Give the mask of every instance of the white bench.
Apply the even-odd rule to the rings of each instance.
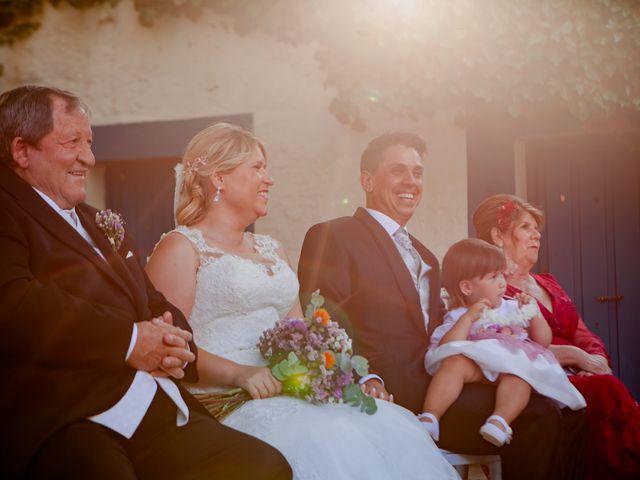
[[[489,480],[501,480],[502,476],[500,455],[476,455],[456,453],[441,449],[441,452],[445,458],[457,471],[463,479],[467,478],[469,465],[487,465],[489,468]]]

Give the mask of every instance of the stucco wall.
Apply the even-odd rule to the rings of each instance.
[[[466,235],[467,199],[465,132],[454,124],[455,112],[442,112],[431,119],[418,122],[372,115],[367,133],[358,133],[339,123],[328,111],[333,92],[323,87],[323,73],[314,59],[316,48],[312,45],[295,47],[259,33],[240,36],[221,27],[222,19],[207,11],[197,23],[186,19],[164,18],[151,29],[140,26],[130,1],[123,0],[116,9],[106,6],[80,12],[64,6],[58,9],[47,6],[42,28],[28,41],[1,52],[6,74],[0,81],[4,90],[26,82],[50,84],[78,93],[91,106],[94,125],[188,118],[252,112],[256,133],[267,142],[271,156],[270,169],[277,182],[270,198],[270,214],[257,223],[257,231],[274,235],[282,241],[296,265],[304,233],[313,223],[352,213],[364,200],[358,181],[358,164],[360,153],[372,137],[387,130],[406,128],[422,134],[429,146],[424,200],[409,229],[441,258],[448,245]],[[91,195],[99,204],[102,193],[95,187]]]

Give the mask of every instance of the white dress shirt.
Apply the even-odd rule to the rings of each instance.
[[[189,411],[175,383],[168,378],[156,377],[147,372],[138,370],[129,388],[122,398],[113,406],[100,414],[89,417],[89,420],[102,425],[120,434],[126,438],[131,438],[135,431],[142,421],[152,401],[159,386],[175,404],[177,408],[176,424],[181,427],[189,421]],[[51,198],[34,187],[33,188],[53,210],[69,223],[93,248],[100,257],[106,262],[105,258],[79,220],[74,208],[67,210],[60,208]],[[128,350],[124,361],[128,360],[136,344],[138,332],[135,322],[132,327],[132,334]]]

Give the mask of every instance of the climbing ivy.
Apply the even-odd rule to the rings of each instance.
[[[579,118],[600,117],[621,109],[640,110],[640,1],[633,0],[209,0],[133,0],[141,25],[151,28],[164,17],[185,16],[196,21],[206,7],[225,17],[225,24],[242,36],[254,31],[266,33],[290,44],[311,43],[317,47],[317,59],[325,75],[325,84],[337,92],[329,108],[339,120],[359,130],[365,128],[364,119],[371,110],[381,110],[391,115],[418,117],[452,105],[462,105],[472,98],[503,105],[514,115],[520,115],[543,102],[560,102]],[[39,26],[45,0],[0,1],[0,45],[10,45],[29,37]],[[119,0],[48,0],[55,6],[65,3],[79,9],[104,4],[116,5]]]

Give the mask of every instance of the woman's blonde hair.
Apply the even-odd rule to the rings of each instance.
[[[213,188],[210,178],[214,173],[229,173],[246,160],[259,148],[266,161],[267,153],[263,142],[248,131],[238,126],[225,123],[217,123],[206,128],[194,136],[187,146],[181,162],[182,168],[182,178],[177,180],[182,184],[176,186],[179,196],[175,210],[176,224],[190,226],[200,221],[211,206],[214,195]]]
[[[497,194],[487,198],[478,206],[473,214],[472,220],[476,231],[476,236],[481,239],[490,243],[493,243],[491,232],[494,227],[498,228],[502,233],[507,233],[521,216],[525,212],[529,213],[536,221],[540,230],[544,225],[544,215],[542,211],[529,203],[524,201],[516,196],[508,194]]]

